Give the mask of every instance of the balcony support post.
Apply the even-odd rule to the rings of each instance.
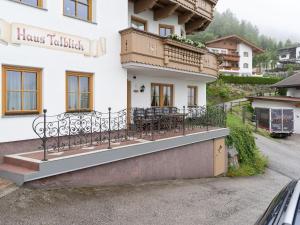
[[[152,9],[158,0],[139,0],[134,3],[134,13],[137,14],[149,9]]]
[[[180,6],[177,4],[173,4],[175,5],[170,5],[163,8],[159,9],[155,11],[154,12],[154,20],[157,21],[168,17],[174,14],[174,13],[177,9]]]
[[[178,16],[178,23],[181,25],[185,24],[193,17],[194,13],[190,12],[191,13],[185,13]]]

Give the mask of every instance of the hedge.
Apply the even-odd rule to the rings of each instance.
[[[260,85],[271,85],[276,83],[283,79],[279,78],[271,77],[273,78],[259,77],[248,77],[230,76],[226,76],[222,75],[224,76],[220,76],[220,79],[224,81],[226,83],[239,84],[243,84]]]

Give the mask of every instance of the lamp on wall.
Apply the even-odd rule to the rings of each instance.
[[[140,92],[143,93],[145,90],[145,85],[142,85],[140,88]]]

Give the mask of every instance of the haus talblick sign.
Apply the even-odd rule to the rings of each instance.
[[[90,56],[97,57],[105,54],[106,50],[106,45],[104,37],[97,40],[91,40],[87,38],[81,37],[74,35],[59,32],[55,31],[32,26],[18,23],[14,23],[10,24],[0,19],[0,41],[7,43],[25,45],[51,49],[70,52],[81,54],[86,56]]]

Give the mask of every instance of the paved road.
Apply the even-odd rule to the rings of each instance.
[[[300,177],[300,135],[294,135],[285,139],[271,139],[256,135],[256,142],[258,146],[264,154],[268,156],[269,160],[269,167],[270,169],[287,176],[294,179],[299,179]]]
[[[208,225],[252,225],[264,210],[275,195],[290,179],[268,169],[265,175],[247,178],[219,178],[191,180],[159,182],[137,185],[131,185],[119,187],[93,188],[49,190],[31,190],[22,188],[0,200],[0,225],[7,225],[85,225]]]
[[[257,143],[270,158],[270,167],[264,175],[245,178],[219,178],[158,182],[143,184],[114,187],[49,190],[33,190],[22,188],[0,199],[0,225],[81,225],[182,225],[253,225],[256,220],[276,194],[290,179],[289,177],[298,177],[299,165],[295,162],[299,160],[297,146],[299,137],[286,140],[272,140],[257,136]]]

